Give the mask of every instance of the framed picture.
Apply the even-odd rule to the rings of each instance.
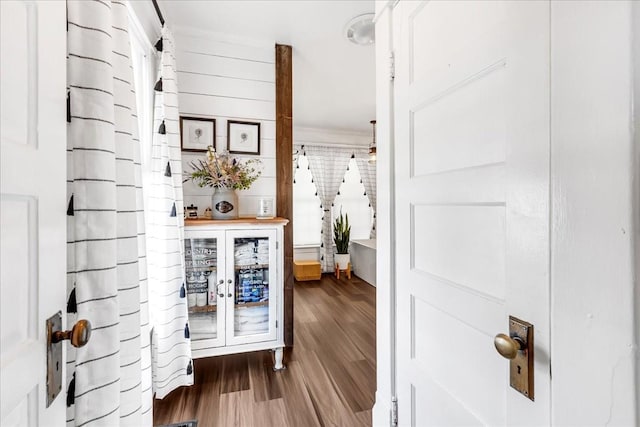
[[[227,148],[229,153],[244,154],[251,154],[260,155],[260,123],[229,120],[227,122]]]
[[[182,151],[199,152],[207,151],[207,147],[211,146],[215,148],[215,119],[200,118],[194,117],[184,117],[180,116],[181,147]]]

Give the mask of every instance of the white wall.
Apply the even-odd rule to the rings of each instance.
[[[294,144],[298,145],[328,145],[335,144],[339,145],[360,146],[367,149],[372,138],[372,133],[360,132],[344,130],[303,127],[294,127]],[[373,116],[371,119],[375,119]]]
[[[320,245],[314,246],[309,246],[294,247],[294,255],[293,259],[296,261],[320,261]]]
[[[132,1],[127,3],[130,9],[135,16],[142,30],[153,44],[155,43],[161,34],[161,25],[157,14],[151,1]]]
[[[261,124],[260,158],[263,165],[262,176],[247,190],[238,191],[240,216],[256,216],[259,197],[272,197],[276,206],[275,119],[275,42],[247,40],[214,33],[207,33],[178,27],[174,31],[177,46],[176,59],[178,74],[179,102],[180,116],[216,118],[216,147],[218,151],[227,147],[227,119],[257,122]],[[185,206],[193,204],[198,207],[199,215],[203,215],[205,208],[211,206],[211,187],[200,188],[188,181],[183,184]],[[184,172],[190,172],[189,162],[203,157],[204,153],[182,152]],[[258,156],[234,155],[240,159],[256,158]]]
[[[586,2],[552,2],[551,9],[551,121],[552,243],[551,247],[552,395],[552,421],[554,425],[607,425],[628,426],[637,425],[638,396],[637,383],[638,355],[634,297],[638,296],[634,283],[634,234],[639,212],[633,212],[632,206],[638,195],[633,193],[632,177],[638,173],[639,164],[634,162],[633,89],[638,70],[633,68],[632,2]]]

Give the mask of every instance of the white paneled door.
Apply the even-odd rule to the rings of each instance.
[[[395,120],[397,281],[397,386],[400,426],[546,425],[550,423],[549,310],[549,3],[545,1],[420,1],[399,3],[393,10]],[[493,342],[495,334],[508,332],[509,314],[535,325],[534,401],[509,387],[509,362],[496,352]]]
[[[59,311],[64,311],[66,280],[66,100],[66,11],[64,1],[0,1],[0,77],[1,197],[0,264],[1,283],[0,364],[1,389],[0,426],[65,425],[65,390],[46,408],[46,319]]]

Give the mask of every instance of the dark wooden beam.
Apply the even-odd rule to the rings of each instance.
[[[276,188],[277,202],[276,209],[277,215],[290,221],[284,230],[284,337],[286,346],[293,346],[293,309],[294,305],[293,296],[294,281],[293,272],[293,170],[292,166],[293,152],[293,139],[292,118],[293,114],[292,93],[292,46],[276,44],[276,58],[275,62],[276,72]]]

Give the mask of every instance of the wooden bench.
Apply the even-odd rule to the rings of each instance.
[[[322,272],[320,262],[318,261],[304,260],[306,261],[294,261],[294,276],[297,281],[320,280]]]

